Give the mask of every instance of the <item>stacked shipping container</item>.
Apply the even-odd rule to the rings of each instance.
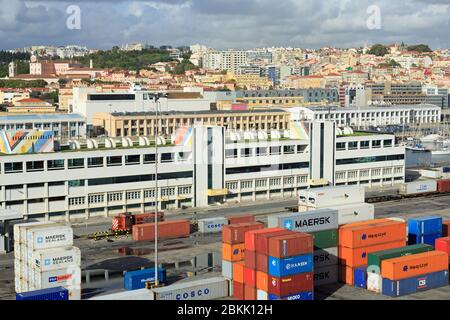
[[[420,243],[427,244],[434,246],[435,244],[435,240],[442,237],[442,217],[436,216],[430,216],[426,217],[422,217],[410,219],[408,221],[408,245],[416,244]]]

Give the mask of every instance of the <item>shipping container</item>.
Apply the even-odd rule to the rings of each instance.
[[[444,237],[446,238],[442,238],[436,239],[435,246],[435,248],[437,251],[441,251],[447,253],[449,256],[450,254],[450,237]]]
[[[273,295],[280,296],[289,296],[296,293],[301,292],[308,291],[312,291],[314,287],[314,274],[311,272],[307,272],[303,273],[294,274],[289,276],[279,277],[270,276],[268,284],[268,293]]]
[[[56,248],[43,250],[33,251],[29,251],[32,257],[27,262],[32,265],[39,270],[43,271],[47,271],[64,268],[72,266],[81,266],[81,253],[79,248],[75,247],[63,247],[61,248]]]
[[[244,259],[244,254],[245,248],[243,243],[239,244],[234,244],[222,243],[222,258],[223,260],[227,260],[233,262],[240,261]]]
[[[307,202],[305,203],[301,201],[303,199],[299,199],[299,204],[313,206],[317,208],[323,208],[335,206],[351,204],[360,203],[365,201],[365,191],[364,187],[358,186],[333,186],[331,187],[327,187],[307,190]]]
[[[256,288],[256,270],[245,267],[244,270],[244,284],[251,286]]]
[[[222,242],[230,244],[240,244],[245,242],[245,233],[252,230],[264,229],[264,224],[257,222],[249,222],[251,223],[230,224],[222,227]]]
[[[338,231],[339,230],[336,229],[332,230],[328,230],[309,233],[313,236],[314,240],[314,251],[326,249],[334,247],[337,247],[339,242],[338,237]]]
[[[298,213],[294,213],[270,216],[268,218],[268,228],[279,227],[284,228],[288,230],[307,233],[316,232],[325,230],[336,229],[338,228],[338,210],[326,208],[328,209],[321,209]]]
[[[445,220],[447,221],[443,221],[442,228],[442,233],[443,237],[447,237],[450,236],[450,232],[449,234],[450,228],[450,220]]]
[[[268,271],[269,275],[276,277],[283,277],[292,275],[300,273],[311,272],[313,271],[313,255],[311,254],[302,255],[288,258],[283,258],[281,259],[273,257],[269,257],[269,269]]]
[[[281,297],[274,295],[269,294],[268,296],[268,300],[297,300],[310,301],[314,300],[314,296],[313,291],[308,291],[310,292],[303,292],[299,293],[284,297]]]
[[[36,226],[30,227],[27,231],[27,247],[31,250],[49,249],[64,246],[73,246],[73,232],[72,228],[67,226],[61,225],[55,226],[48,226],[44,227]]]
[[[236,300],[244,300],[245,293],[244,286],[245,286],[244,284],[239,282],[233,281],[233,298]]]
[[[409,245],[420,244],[426,244],[430,245],[434,247],[436,239],[442,238],[442,233],[435,233],[437,234],[418,235],[412,234],[408,234],[408,243]]]
[[[158,239],[164,239],[177,238],[188,237],[190,234],[190,222],[187,220],[172,220],[168,221],[158,222]],[[132,228],[132,239],[135,241],[154,241],[155,237],[155,223],[146,223],[148,224],[134,225]]]
[[[198,224],[199,232],[202,233],[217,233],[222,231],[222,226],[228,224],[228,220],[222,217],[218,217],[216,218],[202,219],[198,220]]]
[[[392,242],[406,239],[406,224],[403,222],[391,220],[383,222],[374,222],[371,224],[350,227],[349,225],[339,228],[339,245],[343,247],[352,248],[358,248],[381,244],[384,243]]]
[[[269,259],[267,255],[256,252],[256,270],[259,271],[267,273],[268,271],[268,259]]]
[[[313,238],[310,234],[302,233],[295,233],[295,234],[279,236],[273,237],[269,239],[269,246],[268,255],[274,257],[279,258],[283,258],[301,255],[302,254],[312,253],[314,248],[313,243]]]
[[[359,288],[366,289],[367,289],[367,266],[361,266],[363,267],[358,267],[354,269],[354,286]]]
[[[251,223],[256,221],[254,215],[242,215],[238,216],[227,216],[226,219],[228,220],[228,224],[236,224],[247,223]]]
[[[244,287],[244,296],[245,300],[251,300],[249,301],[257,300],[256,289],[256,288],[250,285],[245,284]]]
[[[382,293],[382,287],[383,279],[381,275],[382,274],[372,273],[368,273],[367,276],[367,289],[370,291],[377,293]]]
[[[228,279],[233,279],[233,262],[228,261],[226,260],[222,260],[222,276]]]
[[[51,288],[38,290],[29,292],[17,293],[16,296],[16,300],[69,300],[69,293],[67,289],[62,287],[54,287],[56,288]]]
[[[282,228],[263,228],[265,229],[253,230],[246,232],[244,237],[245,241],[244,240],[246,250],[252,251],[256,251],[256,247],[255,245],[256,239],[256,235],[258,234],[262,234],[275,232],[284,231],[284,229]]]
[[[244,261],[246,268],[252,269],[256,270],[256,252],[252,251],[246,250],[245,249]]]
[[[354,276],[355,268],[357,267],[352,267],[344,265],[339,265],[339,278],[340,282],[344,283],[350,286],[354,286]]]
[[[357,267],[369,264],[368,263],[368,254],[374,252],[390,249],[404,247],[407,243],[403,240],[398,241],[380,244],[377,245],[352,249],[354,248],[339,247],[338,252],[339,250],[339,261],[341,265],[347,265],[351,267]]]
[[[399,280],[413,277],[421,275],[444,270],[448,270],[449,258],[446,253],[438,251],[427,252],[395,258],[384,260],[382,262],[381,274],[383,278],[386,278],[392,280]]]
[[[269,282],[269,276],[267,273],[259,271],[257,271],[256,274],[256,288],[263,291],[268,292]]]
[[[110,294],[95,296],[91,298],[87,299],[90,300],[106,300],[113,301],[130,300],[137,301],[148,300],[152,300],[152,291],[148,289],[140,289],[136,290],[128,291],[123,291]]]
[[[408,233],[418,235],[426,235],[431,234],[442,233],[442,217],[438,216],[429,216],[425,217],[412,218],[408,220]]]
[[[338,247],[331,247],[333,248],[328,248],[314,251],[313,255],[314,263],[314,268],[320,268],[328,266],[337,265],[339,261],[338,260]]]
[[[155,268],[150,268],[146,269],[133,271],[129,271],[124,274],[124,288],[127,290],[135,290],[145,288],[147,282],[151,283],[155,281]],[[158,278],[159,282],[164,283],[166,282],[166,270],[163,268],[158,268]]]
[[[220,299],[229,296],[229,287],[228,280],[222,277],[213,277],[204,279],[189,281],[190,282],[177,283],[167,286],[150,290],[151,294],[151,300],[207,300]]]
[[[265,301],[268,300],[268,293],[266,291],[260,290],[257,289],[257,300],[261,301]]]
[[[234,282],[244,283],[244,272],[245,266],[243,262],[234,262],[233,265],[233,278]]]
[[[444,270],[440,271],[418,276],[408,278],[400,280],[392,280],[383,278],[382,291],[383,294],[388,296],[395,297],[411,294],[418,292],[437,288],[449,285],[449,275],[448,270]]]
[[[269,239],[276,236],[285,236],[290,235],[294,232],[284,229],[281,231],[276,231],[268,233],[259,233],[255,234],[255,251],[262,254],[268,255],[269,249]]]
[[[375,212],[373,204],[366,203],[362,202],[364,203],[360,203],[340,206],[333,206],[332,208],[338,211],[338,224],[340,225],[352,223],[372,220],[375,218],[374,213]]]
[[[450,192],[450,179],[442,179],[437,181],[437,188],[438,192],[442,193],[446,193]]]
[[[419,180],[421,181],[416,181],[412,182],[404,183],[400,185],[399,192],[402,195],[413,195],[425,193],[432,193],[437,191],[437,181],[435,180]]]
[[[331,284],[338,283],[339,277],[339,266],[336,264],[318,268],[314,267],[314,286],[317,287]]]
[[[434,250],[432,246],[424,244],[417,244],[398,248],[368,253],[368,266],[367,271],[370,273],[374,273],[381,274],[381,262],[384,260],[414,254],[426,252]]]
[[[49,288],[53,287],[62,286],[66,287],[71,285],[75,286],[79,286],[81,283],[81,270],[79,266],[72,267],[68,267],[66,268],[40,272],[41,271],[35,271],[31,277],[33,281],[30,283],[36,288]]]

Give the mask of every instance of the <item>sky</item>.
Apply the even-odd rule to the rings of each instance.
[[[281,46],[291,47],[318,48],[327,46],[342,47],[356,47],[378,43],[404,42],[408,44],[426,43],[435,49],[450,48],[450,0],[151,0],[130,1],[126,0],[50,0],[44,1],[0,0],[0,49],[13,49],[36,45],[63,45],[76,44],[98,49],[108,49],[115,45],[138,42],[160,46],[167,44],[175,46],[201,44],[218,49],[231,48],[247,48]],[[75,13],[79,7],[79,20]],[[76,11],[66,11],[75,7]]]

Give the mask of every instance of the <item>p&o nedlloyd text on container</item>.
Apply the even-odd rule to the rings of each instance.
[[[304,232],[306,233],[334,229],[338,229],[338,214],[337,210],[331,209],[320,209],[303,213],[285,214],[283,215],[269,216],[268,221],[268,228],[280,227],[294,231]]]
[[[218,299],[226,297],[229,295],[229,282],[223,277],[212,277],[214,278],[203,279],[189,282],[185,282],[164,287],[158,288],[152,290],[152,300],[207,300]]]
[[[328,187],[320,188],[312,190],[307,190],[305,195],[305,191],[299,193],[299,205],[312,207],[321,208],[357,203],[361,203],[365,201],[365,191],[364,187],[354,186],[339,186],[335,187]]]

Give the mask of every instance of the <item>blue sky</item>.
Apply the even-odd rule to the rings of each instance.
[[[379,42],[386,43],[403,41],[407,43],[428,43],[434,48],[450,48],[449,20],[450,16],[450,0],[225,0],[155,0],[151,1],[103,0],[56,0],[50,1],[0,0],[0,49],[11,49],[38,44],[56,45],[79,44],[94,48],[102,49],[125,43],[140,42],[157,45],[170,44],[177,46],[199,43],[218,48],[246,48],[266,46],[289,46],[317,48],[329,45],[340,47],[358,46]],[[74,4],[81,8],[81,30],[71,30],[66,27],[67,7]],[[381,29],[367,29],[367,8],[375,4],[381,11]]]

